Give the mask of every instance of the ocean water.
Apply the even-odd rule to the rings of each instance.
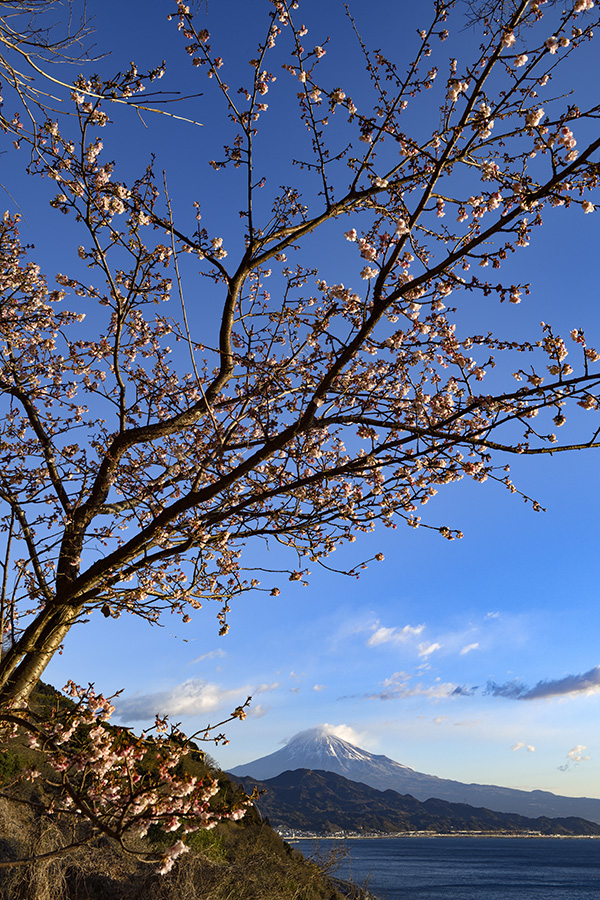
[[[600,900],[600,839],[575,839],[513,838],[409,837],[399,838],[352,839],[342,841],[329,839],[293,841],[293,845],[307,856],[317,854],[326,860],[336,853],[345,853],[333,875],[365,885],[378,900],[593,900]]]

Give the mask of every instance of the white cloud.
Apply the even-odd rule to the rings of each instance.
[[[590,760],[592,756],[586,755],[584,757],[583,752],[588,748],[584,745],[577,745],[567,753],[567,757],[573,762],[577,763]]]
[[[421,634],[425,627],[423,624],[416,626],[407,625],[402,628],[377,626],[367,642],[367,646],[376,646],[387,643],[399,644],[400,643],[405,643],[412,637]]]
[[[426,658],[432,653],[440,649],[441,649],[442,645],[437,642],[432,643],[423,643],[419,644],[418,651],[419,657]]]
[[[326,732],[333,735],[354,745],[364,748],[368,748],[373,746],[373,736],[372,732],[366,731],[359,731],[345,724],[334,725],[327,723],[323,723],[320,727]]]
[[[197,679],[191,679],[168,690],[142,694],[138,693],[128,698],[119,699],[116,703],[116,715],[121,721],[134,722],[153,719],[156,714],[167,715],[171,717],[204,715],[226,706],[235,707],[244,702],[247,696],[275,689],[278,684],[253,686],[249,685],[226,689],[216,684]]]
[[[326,689],[326,685],[320,684],[314,684],[312,690],[316,692],[321,692],[325,690]]]
[[[436,724],[440,724],[445,720],[449,719],[449,716],[445,715],[443,715],[433,719],[433,723]]]
[[[525,749],[529,752],[535,752],[535,746],[526,744],[524,741],[519,741],[511,747],[511,751],[517,751],[521,749]]]
[[[461,656],[467,654],[473,650],[478,649],[479,649],[480,645],[478,642],[476,642],[468,645],[467,645],[461,649],[460,654]]]
[[[263,693],[269,691],[276,690],[279,686],[279,682],[273,682],[269,684],[264,683],[253,688],[254,693]]]

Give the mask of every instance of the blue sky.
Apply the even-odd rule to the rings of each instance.
[[[122,722],[141,728],[160,710],[192,732],[222,718],[250,694],[254,697],[248,720],[228,726],[229,745],[211,752],[227,768],[273,751],[299,730],[327,722],[342,736],[424,772],[453,779],[600,797],[600,695],[598,517],[600,455],[595,451],[511,461],[515,484],[547,509],[538,513],[495,483],[447,485],[427,508],[428,521],[462,529],[464,540],[449,542],[424,529],[379,530],[354,546],[361,558],[383,551],[386,560],[371,564],[358,581],[321,571],[312,572],[309,586],[280,582],[281,596],[249,595],[233,603],[229,634],[219,639],[214,610],[205,607],[186,627],[174,616],[155,629],[134,620],[106,620],[98,614],[70,634],[63,652],[47,669],[47,679],[59,687],[68,677],[84,684],[91,680],[106,693],[124,688],[118,711]],[[141,170],[154,150],[158,168],[165,168],[178,213],[191,220],[191,199],[201,195],[205,222],[232,242],[239,241],[239,182],[214,172],[206,161],[218,157],[224,136],[212,123],[223,119],[208,80],[185,60],[175,26],[166,22],[169,3],[92,1],[98,52],[114,51],[95,65],[102,71],[125,67],[133,58],[141,68],[167,58],[169,66],[162,88],[184,84],[186,92],[203,94],[180,107],[206,124],[201,128],[148,113],[143,121],[129,110],[114,115],[118,128],[101,136],[126,175]],[[600,213],[586,217],[574,210],[555,210],[527,250],[512,261],[511,278],[532,281],[532,294],[518,307],[481,306],[466,300],[460,315],[501,332],[536,335],[540,320],[552,322],[561,334],[583,324],[592,344],[600,345],[597,268]],[[24,216],[23,238],[36,244],[36,257],[49,272],[76,266],[77,239],[70,223],[59,220],[43,198],[46,187],[21,176],[22,159],[13,153],[3,156],[2,183],[19,202]],[[226,60],[243,72],[265,20],[253,13],[264,4],[235,1],[224,6],[212,1],[200,9]],[[398,56],[410,51],[416,28],[425,25],[428,5],[378,0],[365,9],[357,3],[357,20],[368,43],[385,45]],[[315,42],[328,47],[327,64],[335,81],[335,42],[346,56],[355,50],[340,5],[305,0],[300,5]],[[306,178],[290,167],[293,116],[273,89],[273,112],[262,139],[266,170],[272,178]],[[330,272],[343,272],[350,255],[337,224],[328,232],[332,244],[313,248],[316,257]],[[598,83],[600,56],[585,49],[583,61],[571,69],[585,93]],[[461,22],[437,63],[450,53],[467,52],[475,37]],[[581,414],[570,419],[560,438],[575,440],[590,420]],[[360,92],[358,66],[343,72]],[[339,566],[352,562],[348,551],[339,551]],[[15,209],[11,196],[4,194],[4,206]]]

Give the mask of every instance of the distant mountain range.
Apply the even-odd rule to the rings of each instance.
[[[409,794],[421,802],[432,798],[536,818],[540,816],[553,817],[580,817],[600,824],[600,800],[586,797],[572,798],[558,795],[545,791],[525,791],[490,785],[468,784],[420,773],[383,755],[375,755],[335,736],[321,726],[297,734],[281,749],[269,755],[234,768],[229,773],[235,776],[250,776],[261,781],[274,778],[284,772],[299,769],[322,770],[338,774],[352,781],[368,785],[381,791],[392,790],[400,794]]]
[[[365,784],[354,782],[332,772],[297,769],[260,782],[250,776],[236,779],[249,794],[256,786],[261,793],[255,803],[263,818],[267,818],[272,827],[325,835],[344,831],[349,832],[390,834],[419,831],[429,831],[436,834],[475,833],[498,833],[525,834],[533,832],[548,835],[600,835],[600,824],[577,817],[551,818],[545,816],[533,818],[434,799],[421,802],[409,795],[403,796],[392,790],[380,791]]]

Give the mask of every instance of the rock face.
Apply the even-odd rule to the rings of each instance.
[[[436,834],[451,834],[462,833],[572,835],[600,835],[600,824],[577,817],[527,817],[514,813],[505,813],[437,799],[421,802],[409,795],[402,795],[392,790],[380,791],[361,783],[354,782],[332,772],[297,769],[258,783],[251,777],[237,779],[248,794],[257,786],[260,795],[254,802],[261,815],[277,828],[323,835],[342,832],[391,834],[427,831]]]
[[[281,749],[269,755],[232,769],[231,774],[235,776],[251,776],[259,780],[270,779],[284,772],[299,769],[323,770],[336,773],[356,782],[360,782],[380,790],[390,789],[401,794],[409,794],[421,801],[433,798],[532,817],[544,816],[553,817],[577,816],[600,824],[600,800],[586,797],[570,798],[543,791],[524,791],[490,785],[468,784],[421,773],[383,755],[376,755],[355,746],[330,733],[322,726],[298,733]]]

